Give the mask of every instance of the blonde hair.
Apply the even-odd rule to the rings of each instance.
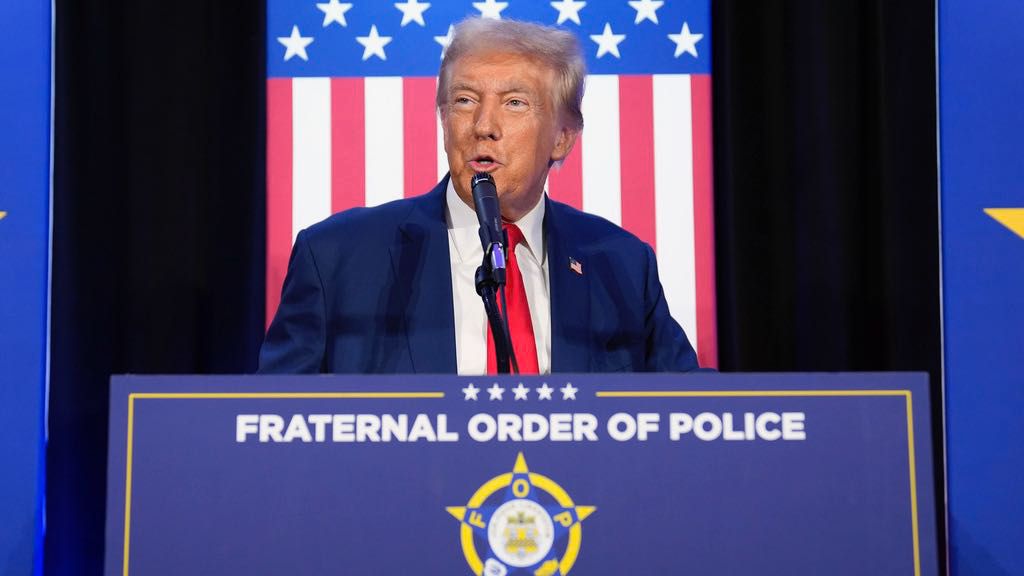
[[[446,51],[440,67],[436,105],[442,113],[448,93],[451,68],[458,59],[467,54],[489,52],[496,52],[518,54],[536,59],[548,66],[556,73],[554,92],[555,103],[567,116],[576,130],[583,128],[582,102],[586,72],[586,65],[576,36],[565,30],[533,23],[511,20],[496,20],[474,17],[463,20],[454,27],[454,36]]]

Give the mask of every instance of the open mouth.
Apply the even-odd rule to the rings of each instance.
[[[480,155],[471,159],[470,163],[476,171],[485,171],[493,168],[498,165],[492,156],[485,155]]]

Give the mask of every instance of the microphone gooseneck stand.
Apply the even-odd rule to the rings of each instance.
[[[521,373],[518,364],[510,333],[508,318],[505,285],[500,286],[501,311],[504,311],[503,318],[503,325],[505,340],[507,344],[507,348],[510,359],[512,372],[516,374]],[[508,246],[507,233],[505,235],[504,246]]]
[[[499,250],[492,250],[485,253],[482,264],[477,270],[475,276],[477,292],[482,298],[491,334],[494,341],[497,370],[499,374],[510,374],[510,359],[512,362],[511,344],[507,329],[507,321],[501,311],[506,307],[498,307],[498,292],[504,305],[504,288],[505,274],[503,253]],[[500,260],[501,268],[495,267],[493,260]],[[518,373],[518,366],[515,366],[515,372]]]
[[[520,373],[508,329],[507,310],[504,288],[506,281],[506,263],[504,246],[508,245],[507,234],[502,227],[496,188],[492,177],[484,172],[473,176],[471,185],[477,216],[480,223],[479,233],[484,251],[483,261],[475,275],[476,292],[481,296],[495,348],[496,367],[499,374],[510,374],[510,364],[515,373]],[[498,303],[499,294],[501,301],[500,309]]]

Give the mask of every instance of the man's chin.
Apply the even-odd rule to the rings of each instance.
[[[524,197],[521,193],[508,191],[503,193],[499,188],[498,194],[503,219],[509,222],[516,222],[536,207],[543,197],[543,186],[540,191],[528,197]]]

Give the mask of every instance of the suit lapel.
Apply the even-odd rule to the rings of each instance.
[[[391,249],[392,265],[397,284],[395,309],[404,319],[413,373],[455,373],[457,369],[449,246],[444,215],[445,192],[448,180],[447,176],[434,190],[422,197],[414,200],[414,206],[400,228],[400,239]]]
[[[586,256],[574,242],[561,205],[546,199],[545,220],[544,224],[548,247],[550,290],[552,342],[551,372],[591,372],[591,353],[589,276],[583,273],[587,269]],[[579,263],[578,271],[573,269],[572,262]]]

